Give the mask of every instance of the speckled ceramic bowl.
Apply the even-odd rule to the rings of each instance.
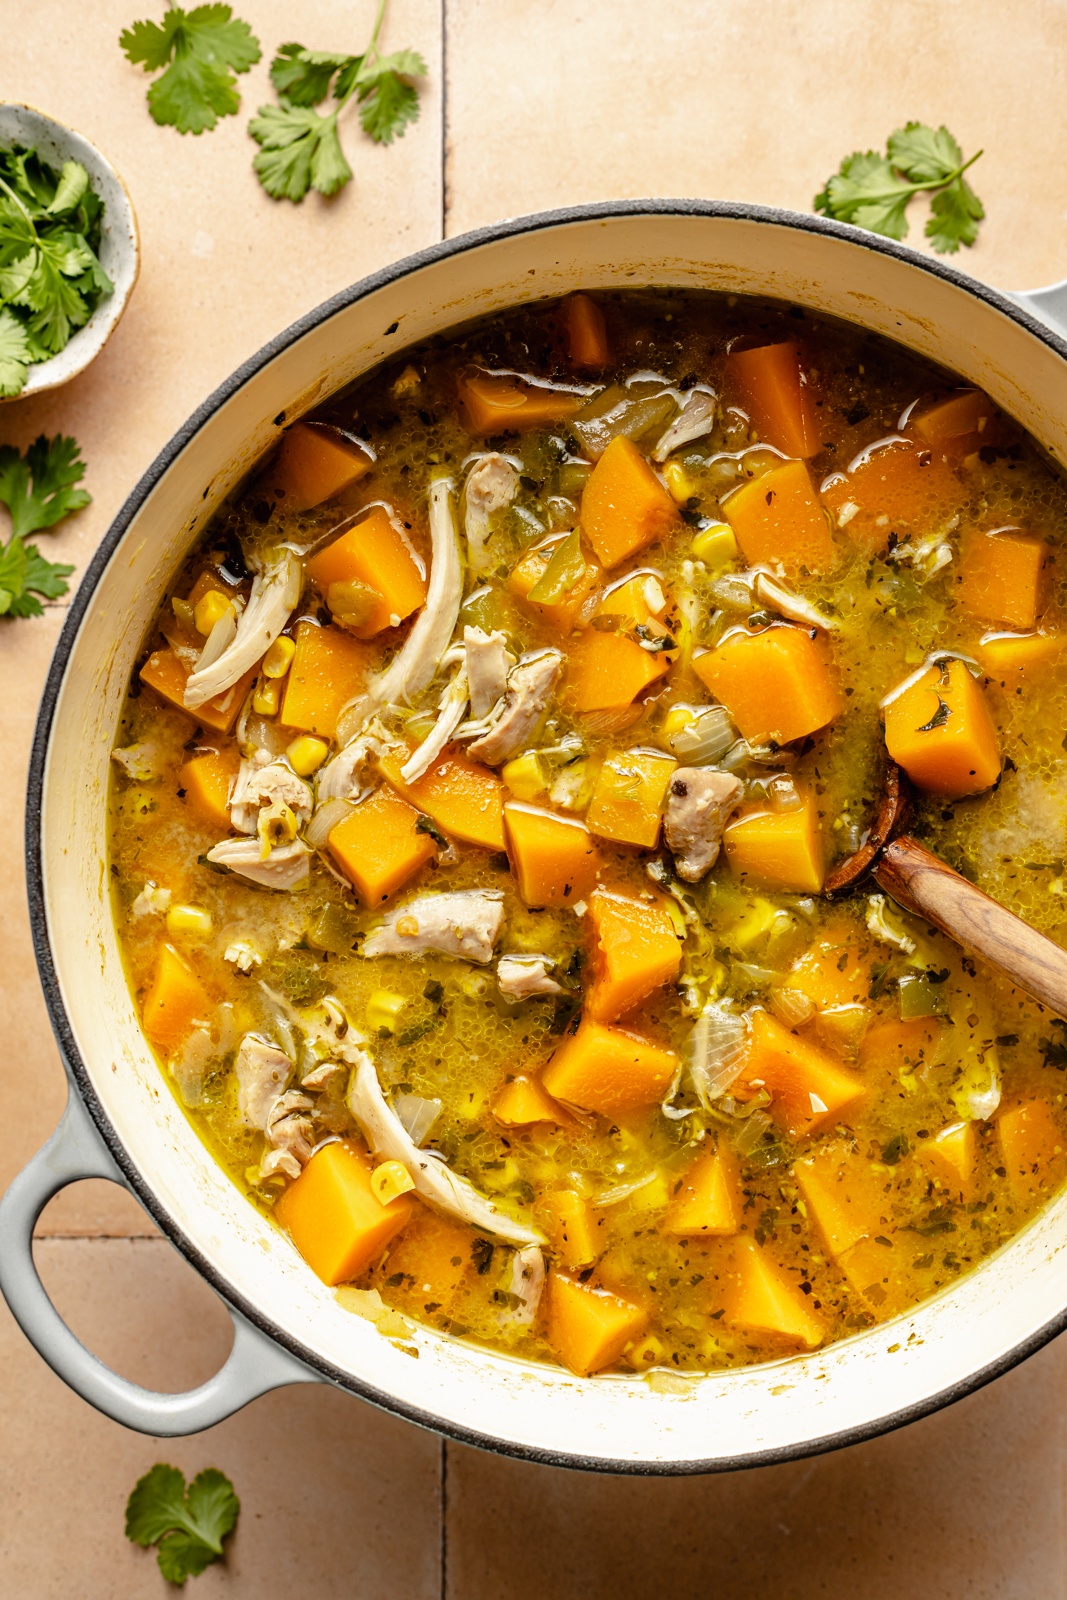
[[[37,148],[44,160],[58,168],[67,160],[77,160],[88,170],[91,185],[105,203],[99,260],[114,285],[113,293],[101,300],[86,324],[73,335],[65,347],[49,360],[31,365],[25,385],[15,400],[58,387],[82,372],[101,351],[122,316],[137,279],[139,268],[139,237],[132,203],[122,179],[102,153],[81,134],[28,105],[0,102],[0,146],[7,148],[17,145]]]

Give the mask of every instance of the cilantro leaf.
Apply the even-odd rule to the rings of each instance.
[[[351,171],[340,145],[337,121],[339,112],[350,99],[356,98],[362,128],[376,143],[389,144],[419,116],[418,90],[410,80],[426,75],[427,66],[420,53],[408,49],[381,56],[376,45],[384,17],[386,0],[380,0],[370,43],[362,54],[347,55],[309,50],[295,41],[281,46],[272,63],[269,75],[280,99],[277,107],[263,106],[249,125],[249,134],[262,146],[252,165],[265,189],[275,198],[300,202],[311,187],[326,195],[333,194],[351,179]],[[325,115],[312,111],[332,93],[336,106]]]
[[[22,536],[53,527],[65,516],[89,504],[92,497],[83,489],[74,487],[84,476],[85,468],[76,439],[59,434],[50,440],[42,434],[28,448],[24,457],[11,445],[0,446],[0,500],[10,511],[14,535]]]
[[[271,65],[270,78],[279,95],[295,106],[308,107],[318,104],[328,95],[333,77],[338,71],[358,64],[361,58],[306,50],[301,44],[291,43],[282,46]]]
[[[126,1536],[143,1547],[158,1546],[158,1565],[168,1582],[183,1584],[188,1576],[197,1575],[223,1554],[223,1539],[233,1530],[241,1507],[229,1479],[215,1468],[202,1471],[186,1489],[184,1475],[175,1468],[160,1462],[137,1482],[126,1506]]]
[[[31,357],[27,335],[22,325],[5,306],[0,311],[0,396],[16,396],[24,386]]]
[[[814,200],[814,210],[896,240],[907,236],[907,206],[912,197],[923,190],[932,194],[932,214],[924,232],[939,252],[955,252],[960,244],[973,245],[985,210],[963,175],[982,152],[965,161],[958,142],[944,125],[936,129],[917,122],[909,122],[889,136],[886,156],[874,151],[856,152],[846,158]]]
[[[248,23],[233,17],[231,5],[211,2],[186,10],[174,5],[167,10],[161,24],[148,20],[138,21],[120,35],[119,44],[129,60],[151,73],[165,68],[146,94],[150,111],[156,123],[177,127],[179,132],[197,134],[214,128],[220,116],[235,114],[240,104],[235,75],[247,72],[261,57],[261,48]]]
[[[371,67],[362,69],[356,78],[361,125],[375,142],[389,144],[419,117],[418,91],[404,78],[425,76],[427,69],[424,59],[415,51],[404,50],[385,57],[376,57]]]
[[[43,609],[35,595],[39,594],[51,600],[67,593],[68,586],[64,580],[75,570],[71,565],[47,562],[34,545],[26,546],[18,536],[13,536],[6,546],[0,547],[0,615],[23,617],[42,615]]]
[[[249,125],[249,132],[262,147],[252,163],[262,185],[274,199],[302,200],[310,187],[325,195],[332,195],[350,179],[351,172],[340,145],[336,111],[324,116],[309,107],[291,106],[284,100],[277,106],[264,106]]]
[[[73,160],[67,160],[61,169],[55,194],[46,208],[50,214],[57,215],[70,211],[81,201],[89,186],[89,176],[86,168],[81,164]]]

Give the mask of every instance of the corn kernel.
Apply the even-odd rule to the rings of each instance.
[[[664,478],[669,492],[676,503],[682,504],[699,494],[699,485],[685,470],[679,461],[669,461],[663,469]]]
[[[296,739],[287,747],[286,754],[294,771],[301,777],[308,777],[321,766],[329,751],[329,746],[326,741],[309,735],[305,735]]]
[[[383,989],[377,989],[370,995],[366,1008],[366,1021],[369,1028],[375,1032],[383,1030],[390,1032],[395,1031],[397,1020],[406,1002],[405,997]]]
[[[275,639],[263,658],[262,671],[268,679],[280,679],[286,675],[296,652],[296,645],[293,639],[284,634]]]
[[[634,1343],[626,1353],[626,1360],[636,1371],[644,1371],[658,1364],[664,1359],[665,1349],[661,1341],[654,1335],[650,1334]]]
[[[412,1191],[415,1187],[414,1181],[404,1164],[398,1160],[389,1160],[376,1167],[371,1176],[371,1188],[380,1203],[384,1206],[405,1193]]]
[[[538,754],[534,751],[529,751],[505,763],[501,771],[501,776],[508,789],[520,800],[531,801],[543,793],[546,787]]]
[[[213,589],[201,597],[194,609],[194,620],[197,631],[203,636],[208,636],[216,624],[225,617],[234,613],[234,606],[225,596]]]
[[[694,536],[691,547],[694,558],[703,562],[708,568],[721,569],[738,558],[739,551],[736,539],[731,528],[726,523],[717,523],[701,530]]]
[[[661,729],[662,737],[668,741],[687,727],[695,720],[696,714],[693,708],[679,705],[670,708],[664,717]]]
[[[166,928],[170,934],[203,937],[209,937],[213,930],[212,918],[208,912],[202,908],[189,905],[179,904],[170,906],[165,916]]]
[[[253,696],[253,708],[256,713],[263,716],[273,716],[277,714],[281,700],[282,684],[280,679],[260,678]]]

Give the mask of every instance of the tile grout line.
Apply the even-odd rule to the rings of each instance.
[[[441,38],[441,114],[440,129],[441,145],[440,168],[441,205],[440,216],[440,232],[442,241],[447,237],[448,207],[448,24],[448,0],[441,0],[440,20]]]
[[[440,1477],[440,1600],[447,1600],[448,1572],[448,1440],[442,1437],[441,1442]]]

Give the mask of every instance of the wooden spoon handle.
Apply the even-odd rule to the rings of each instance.
[[[902,907],[927,921],[1007,975],[1012,982],[1061,1016],[1067,1017],[1067,952],[960,875],[914,839],[905,835],[888,844],[874,869],[874,880]]]

